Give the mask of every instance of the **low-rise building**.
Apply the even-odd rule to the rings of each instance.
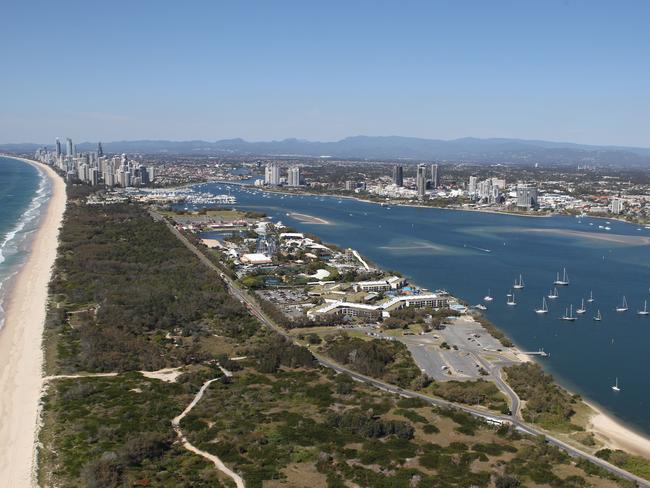
[[[268,256],[264,254],[260,253],[251,253],[249,254],[244,254],[240,257],[240,261],[244,264],[257,265],[272,264],[272,259]]]
[[[393,276],[384,280],[366,281],[362,281],[355,284],[354,287],[356,291],[378,292],[382,292],[392,290],[396,290],[404,286],[407,281],[402,278],[397,276]]]

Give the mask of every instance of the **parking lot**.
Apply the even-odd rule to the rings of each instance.
[[[477,322],[468,317],[449,320],[444,329],[413,335],[396,334],[395,338],[406,345],[420,369],[435,380],[441,381],[450,380],[475,380],[482,377],[488,377],[500,366],[519,362],[519,360],[511,351],[506,349]],[[376,333],[376,330],[364,327],[363,331]]]

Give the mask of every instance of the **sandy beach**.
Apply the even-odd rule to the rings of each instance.
[[[595,412],[590,419],[588,427],[593,431],[597,439],[611,449],[619,449],[629,453],[645,457],[650,459],[650,439],[635,432],[590,403],[586,402]]]
[[[52,184],[52,196],[43,213],[38,229],[32,237],[30,254],[13,281],[13,287],[7,298],[5,324],[0,333],[0,477],[2,486],[10,488],[32,486],[34,482],[33,469],[39,401],[41,392],[43,355],[41,347],[51,269],[56,257],[59,230],[66,202],[65,182],[50,168],[27,160],[23,160],[46,172]]]

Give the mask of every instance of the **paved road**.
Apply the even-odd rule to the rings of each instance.
[[[511,401],[513,401],[512,415],[495,415],[483,410],[453,403],[437,398],[433,398],[417,392],[404,389],[358,373],[312,351],[319,364],[323,366],[345,374],[385,391],[406,397],[422,399],[432,405],[445,408],[455,408],[480,418],[498,422],[511,424],[519,430],[530,435],[544,437],[548,443],[561,449],[573,457],[580,457],[620,477],[634,482],[640,487],[650,488],[650,482],[590,454],[576,448],[524,422],[519,416],[519,399],[512,389],[497,375],[495,379],[512,392]],[[219,273],[231,294],[247,306],[249,311],[265,325],[293,342],[293,337],[266,316],[254,298],[240,288],[171,224],[163,219],[161,215],[151,211],[152,216],[157,220],[163,220],[169,228],[189,250],[196,254],[205,265]]]

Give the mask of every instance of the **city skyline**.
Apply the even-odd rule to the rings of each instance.
[[[270,140],[290,137],[328,141],[358,134],[397,135],[440,139],[505,137],[609,145],[650,146],[650,137],[645,130],[650,99],[645,85],[650,69],[642,60],[647,58],[650,35],[642,22],[650,11],[646,2],[546,2],[530,3],[465,1],[451,4],[415,2],[405,5],[359,2],[352,5],[336,2],[317,7],[291,2],[278,7],[254,1],[235,4],[194,3],[191,7],[161,7],[153,2],[125,3],[92,7],[73,1],[66,10],[65,22],[80,27],[100,20],[105,25],[119,25],[120,35],[90,35],[80,44],[77,30],[36,21],[34,5],[13,5],[4,10],[6,38],[21,38],[21,43],[5,43],[0,50],[8,68],[0,81],[3,111],[0,120],[1,143],[48,141],[60,131],[82,142],[101,132],[103,140],[146,139],[227,139]],[[42,2],[37,9],[38,18],[63,19],[57,5]]]

